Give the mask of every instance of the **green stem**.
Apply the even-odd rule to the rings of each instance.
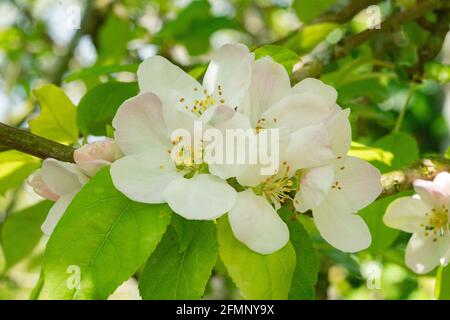
[[[414,82],[411,86],[406,98],[405,102],[401,109],[399,114],[394,128],[393,129],[392,133],[398,133],[400,130],[406,113],[408,106],[409,105],[414,94],[416,88],[416,84]]]

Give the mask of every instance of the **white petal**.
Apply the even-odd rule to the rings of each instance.
[[[253,125],[258,121],[261,117],[262,113],[264,112],[274,105],[290,93],[290,80],[285,68],[281,65],[275,62],[269,57],[265,57],[258,60],[254,63],[252,70],[252,80],[250,88],[251,119]]]
[[[253,134],[253,131],[246,131],[251,129],[249,118],[229,107],[220,105],[210,108],[202,115],[201,119],[207,126],[211,126],[218,130],[221,134],[222,138],[221,140],[222,144],[221,148],[222,152],[221,162],[212,162],[205,159],[208,163],[210,173],[224,179],[237,176],[244,168],[243,164],[238,164],[237,161],[233,163],[226,163],[226,151],[233,149],[235,157],[236,158],[238,154],[247,154],[249,149],[245,148],[241,150],[236,142],[237,138],[227,136],[227,130],[241,130],[242,134],[246,133]],[[220,146],[214,141],[212,141],[218,149]],[[206,149],[208,144],[204,145]],[[249,146],[247,142],[245,146]]]
[[[236,191],[223,180],[208,174],[199,174],[190,179],[180,178],[171,182],[164,191],[164,198],[173,211],[187,219],[194,220],[212,220],[217,218],[229,211],[235,205],[236,195]]]
[[[338,95],[336,90],[331,86],[327,85],[321,81],[317,79],[312,78],[308,78],[303,80],[297,84],[292,88],[292,93],[308,93],[318,95],[322,97],[326,100],[328,104],[332,105],[336,104],[337,97]]]
[[[318,95],[307,93],[301,93],[288,96],[283,99],[274,106],[263,113],[261,119],[263,119],[262,126],[265,128],[285,128],[292,132],[301,128],[321,122],[329,118],[331,113],[335,112],[330,106],[325,99]]]
[[[334,167],[331,165],[310,169],[301,179],[300,188],[296,194],[294,200],[294,205],[297,211],[304,212],[320,205],[326,197],[331,187],[334,176]]]
[[[442,237],[438,236],[434,242],[435,237],[431,236],[426,237],[418,234],[413,234],[409,241],[406,249],[405,260],[406,265],[415,272],[419,274],[424,274],[429,272],[441,263],[445,265],[447,262],[445,258],[449,248],[450,238],[448,232],[445,232]]]
[[[371,240],[370,232],[366,224],[362,218],[356,215],[337,210],[332,203],[325,201],[317,208],[313,209],[313,215],[314,221],[322,237],[333,246],[338,249],[345,252],[356,252],[365,249],[370,246]]]
[[[164,105],[168,98],[171,90],[174,90],[187,93],[192,92],[194,88],[200,89],[201,85],[193,78],[180,68],[161,56],[154,56],[143,61],[140,65],[137,73],[139,85],[141,92],[151,92],[157,95]]]
[[[136,201],[147,203],[164,203],[163,193],[166,186],[172,181],[181,175],[177,173],[173,162],[168,153],[158,149],[154,149],[153,152],[143,154],[126,156],[114,162],[111,166],[111,176],[115,187],[129,198]]]
[[[375,200],[381,192],[381,185],[380,180],[381,178],[380,171],[367,162],[358,158],[348,157],[342,167],[336,169],[334,183],[338,184],[331,188],[326,199],[329,203],[333,203],[335,210],[348,213],[355,212],[365,207]]]
[[[419,196],[423,200],[431,205],[438,205],[446,202],[447,197],[443,190],[437,184],[432,181],[429,181],[418,179],[413,182],[414,189]]]
[[[350,109],[345,109],[337,112],[333,117],[327,124],[328,133],[331,145],[333,151],[336,156],[344,157],[348,152],[350,148],[352,137],[351,126],[348,117],[350,113]]]
[[[51,235],[51,234],[73,199],[79,190],[75,191],[67,194],[60,197],[55,203],[50,210],[44,222],[41,227],[42,232],[47,235]]]
[[[387,226],[407,232],[412,233],[421,231],[424,228],[419,226],[422,224],[426,224],[427,219],[426,214],[431,212],[432,208],[431,206],[421,199],[417,199],[412,197],[403,197],[393,201],[388,207],[384,216],[383,221]]]
[[[274,208],[270,205],[264,197],[255,195],[250,189],[238,193],[235,205],[228,215],[231,226],[234,236],[252,250],[262,254],[270,254],[284,247],[289,239],[289,231],[287,226],[278,215]]]
[[[323,124],[318,124],[316,125],[312,125],[295,131],[291,133],[289,143],[284,158],[293,170],[295,171],[299,169],[315,167],[324,165],[336,157],[332,151],[327,129]]]
[[[79,189],[88,181],[88,177],[84,175],[81,171],[75,164],[64,162],[49,158],[49,159],[44,160],[41,170],[42,179],[47,187],[55,194],[62,196],[72,192]]]
[[[32,174],[28,180],[28,184],[32,187],[35,193],[44,198],[53,201],[57,201],[60,197],[61,196],[55,193],[48,187],[43,179],[43,177],[40,169],[33,174]]]
[[[442,172],[438,174],[437,175],[433,181],[447,197],[450,197],[450,173],[446,172]]]
[[[218,98],[218,92],[222,92],[221,99],[225,99],[225,104],[235,107],[239,106],[243,100],[249,88],[251,79],[251,66],[253,59],[253,55],[249,51],[247,47],[239,44],[235,45],[228,44],[223,46],[217,51],[209,65],[204,77],[203,84],[209,94],[217,93],[214,95]],[[219,90],[219,85],[222,90]]]
[[[122,151],[126,154],[133,154],[142,153],[157,147],[168,149],[169,139],[163,113],[163,108],[160,100],[155,94],[146,92],[124,102],[118,110],[113,120],[112,124],[115,129],[115,139]]]

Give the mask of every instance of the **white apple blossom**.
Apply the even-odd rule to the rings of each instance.
[[[429,272],[439,265],[444,265],[448,264],[450,257],[449,209],[450,207],[450,174],[446,172],[442,172],[437,175],[433,181],[417,180],[413,181],[414,189],[417,194],[411,197],[404,197],[394,200],[387,209],[384,218],[384,222],[387,226],[398,229],[412,234],[406,249],[405,260],[406,264],[410,269],[419,274],[423,274]]]
[[[112,164],[111,173],[115,186],[132,200],[148,203],[167,203],[175,212],[188,219],[214,219],[228,212],[233,234],[252,250],[262,254],[270,254],[283,247],[289,239],[289,230],[276,211],[286,200],[294,200],[295,207],[302,211],[312,209],[320,232],[332,245],[345,251],[356,251],[367,247],[370,242],[370,233],[361,218],[353,214],[374,200],[380,192],[380,172],[364,161],[346,156],[351,140],[351,134],[347,111],[336,105],[337,91],[316,79],[307,79],[291,88],[288,74],[282,66],[268,57],[256,61],[244,45],[226,45],[215,55],[206,72],[202,85],[180,69],[162,57],[153,57],[143,62],[137,71],[141,94],[125,102],[119,109],[113,121],[115,139],[126,156]],[[261,174],[262,163],[238,165],[213,163],[199,164],[191,160],[197,156],[190,150],[174,151],[174,147],[183,137],[171,137],[171,133],[180,128],[193,132],[193,124],[196,119],[223,132],[228,129],[252,129],[256,137],[271,129],[278,129],[280,133],[279,148],[281,159],[277,173],[271,176]],[[246,190],[238,193],[225,181],[233,177]],[[330,230],[329,225],[337,223],[336,229]]]
[[[307,79],[291,88],[288,75],[284,68],[268,57],[255,61],[253,66],[248,107],[239,110],[248,115],[256,132],[271,128],[278,128],[282,134],[280,141],[281,165],[277,174],[269,177],[260,174],[260,165],[241,166],[236,175],[238,181],[241,185],[252,187],[254,191],[247,190],[238,194],[236,204],[229,213],[229,219],[234,235],[254,251],[264,254],[269,254],[283,247],[289,239],[288,229],[275,210],[287,200],[293,200],[296,209],[302,212],[312,209],[316,224],[322,236],[331,244],[341,250],[351,252],[362,250],[370,244],[371,238],[367,226],[359,216],[354,215],[358,210],[366,206],[376,198],[381,191],[379,171],[363,160],[346,156],[351,142],[351,130],[348,118],[349,112],[336,105],[337,93],[334,89],[315,79]],[[223,166],[210,167],[217,175],[227,178],[227,173],[236,171]],[[291,194],[297,190],[294,200]]]
[[[75,164],[56,160],[51,158],[44,160],[41,168],[34,173],[30,178],[28,182],[37,194],[44,198],[55,202],[49,212],[45,221],[41,227],[42,231],[49,236],[52,233],[58,222],[75,196],[87,181],[99,171],[103,167],[109,165],[114,161],[118,159],[122,154],[113,140],[109,139],[88,144],[74,151],[74,156]]]
[[[201,85],[193,78],[164,58],[157,56],[145,60],[138,69],[138,80],[141,94],[123,103],[113,120],[116,141],[126,156],[111,166],[111,174],[115,187],[133,200],[146,203],[167,203],[174,212],[188,219],[212,220],[224,214],[235,204],[236,192],[226,181],[204,171],[204,166],[193,161],[194,155],[192,150],[179,150],[175,148],[183,137],[172,137],[175,130],[184,129],[193,132],[194,121],[199,118],[208,123],[217,118],[209,112],[206,119],[204,114],[208,109],[215,110],[216,106],[225,104],[235,107],[240,106],[247,93],[250,82],[253,55],[249,53],[248,48],[242,45],[225,45],[218,51],[209,65]],[[235,121],[239,121],[239,115],[228,121],[230,125]]]

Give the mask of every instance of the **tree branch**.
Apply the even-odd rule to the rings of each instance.
[[[52,158],[62,161],[69,162],[74,162],[73,157],[74,150],[73,148],[35,135],[26,131],[22,130],[0,123],[0,145],[5,148],[14,149],[43,159]]]
[[[357,14],[364,9],[370,6],[378,3],[383,0],[351,0],[344,6],[340,8],[336,11],[327,11],[318,17],[314,19],[311,23],[304,24],[299,28],[291,32],[286,36],[274,42],[273,44],[278,45],[284,45],[301,32],[305,27],[321,23],[328,22],[341,23],[345,23],[349,21]]]
[[[415,179],[433,180],[438,173],[443,172],[450,171],[450,160],[437,157],[429,157],[420,160],[411,166],[400,170],[390,172],[383,174],[381,180],[382,188],[382,192],[379,198],[382,198],[393,194],[411,189]]]
[[[298,82],[308,77],[318,77],[320,74],[324,66],[331,61],[341,58],[349,54],[350,51],[364,43],[370,40],[377,35],[396,30],[404,23],[421,18],[431,11],[438,9],[440,10],[449,9],[450,4],[441,0],[426,0],[409,9],[396,13],[381,23],[381,29],[368,29],[356,34],[349,36],[334,47],[331,47],[318,58],[304,65],[303,67],[292,74],[292,78],[293,82]]]

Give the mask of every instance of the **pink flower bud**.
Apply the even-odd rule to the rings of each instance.
[[[85,172],[88,176],[93,176],[102,168],[110,164],[123,156],[123,154],[113,139],[108,139],[106,140],[87,144],[80,148],[76,150],[74,154],[74,158],[75,162],[79,168]]]

